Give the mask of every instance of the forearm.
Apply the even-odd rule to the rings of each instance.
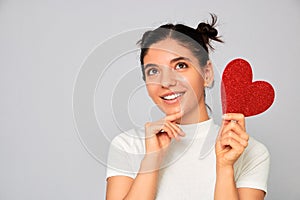
[[[134,181],[128,193],[124,199],[127,200],[132,200],[137,199],[154,200],[156,195],[158,178],[159,173],[160,159],[147,156],[142,160],[141,165],[139,172]]]
[[[217,200],[238,200],[239,198],[238,193],[235,182],[234,177],[234,171],[233,167],[218,167],[217,165],[216,177],[216,181],[214,199]]]

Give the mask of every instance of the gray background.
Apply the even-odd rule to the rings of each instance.
[[[104,199],[105,189],[105,167],[89,149],[78,132],[74,118],[72,101],[74,86],[84,62],[100,43],[125,31],[145,27],[154,27],[166,22],[181,22],[195,27],[200,21],[209,19],[209,12],[217,14],[220,20],[218,28],[226,43],[217,46],[212,58],[216,71],[221,72],[227,62],[236,57],[243,57],[250,61],[254,70],[254,80],[263,79],[269,81],[276,89],[276,100],[268,111],[258,116],[247,119],[248,132],[267,146],[272,156],[269,184],[269,193],[267,199],[300,199],[300,192],[298,183],[300,164],[298,153],[300,136],[299,119],[300,105],[298,75],[299,71],[300,27],[300,0],[272,1],[253,0],[248,2],[232,1],[133,1],[69,1],[36,1],[0,0],[0,7],[0,168],[0,200],[31,199]],[[117,105],[122,105],[123,99],[119,96],[106,95],[107,90],[102,90],[98,85],[95,96],[95,112],[99,119],[113,108],[118,110]],[[141,106],[140,113],[157,116],[156,110],[152,108],[146,96],[145,105],[137,101],[132,105],[131,101],[125,98],[128,109],[134,116],[138,115],[136,107]],[[105,121],[105,128],[111,131],[110,138],[119,131],[131,127],[130,123],[122,124],[118,128],[117,123],[127,120],[128,113],[122,114],[114,121]],[[133,83],[137,85],[143,84],[140,77],[134,80],[140,73],[136,69],[132,75],[129,67],[124,78],[120,73],[122,86]],[[136,54],[125,58],[126,66],[136,66],[138,62]],[[114,103],[102,110],[102,100],[113,99]],[[141,98],[146,92],[142,89],[137,89],[139,95],[132,95],[136,98]],[[96,141],[96,145],[102,145],[106,148],[106,141]],[[114,95],[118,95],[117,91],[123,91],[117,83]],[[143,121],[133,117],[132,121],[142,125]],[[216,119],[218,122],[219,108],[215,106]],[[114,65],[114,73],[120,71]],[[216,73],[216,78],[218,81],[220,74]]]

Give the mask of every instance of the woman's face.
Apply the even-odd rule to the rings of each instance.
[[[180,121],[180,123],[194,123],[206,120],[209,118],[208,117],[205,105],[204,88],[205,84],[209,84],[213,78],[213,74],[212,67],[210,62],[205,66],[200,67],[197,59],[190,50],[179,43],[175,40],[171,39],[167,39],[151,45],[147,53],[144,58],[144,66],[146,81],[146,85],[149,95],[152,99],[165,114],[169,115],[183,110],[184,115]]]

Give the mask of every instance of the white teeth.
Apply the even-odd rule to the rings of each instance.
[[[185,93],[176,93],[174,94],[162,97],[163,99],[168,100],[172,100],[178,97],[183,95]]]

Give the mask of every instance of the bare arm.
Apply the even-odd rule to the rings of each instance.
[[[116,176],[108,178],[107,183],[106,199],[109,200],[113,200],[134,199],[138,199],[153,200],[155,197],[157,185],[158,174],[158,170],[157,170],[150,172],[142,172],[143,170],[143,165],[148,165],[147,163],[148,161],[144,159],[142,162],[141,167],[140,173],[138,173],[137,177],[134,179],[124,176]]]
[[[230,168],[225,168],[219,167],[217,166],[216,178],[215,193],[214,199],[217,200],[221,199],[226,200],[238,200],[239,198],[238,192],[235,184],[234,175],[234,170]]]
[[[134,180],[134,179],[131,178],[126,176],[112,176],[114,177],[110,177],[107,179],[106,196],[106,200],[119,200],[124,199],[130,189],[131,186]]]
[[[265,192],[261,190],[250,188],[236,188],[236,186],[234,178],[234,172],[233,168],[226,169],[224,168],[219,168],[217,171],[217,177],[215,189],[215,200],[221,199],[226,200],[226,199],[235,200],[263,200],[265,196]]]
[[[265,196],[265,192],[261,190],[257,189],[249,188],[238,188],[238,191],[240,200],[263,200]]]

